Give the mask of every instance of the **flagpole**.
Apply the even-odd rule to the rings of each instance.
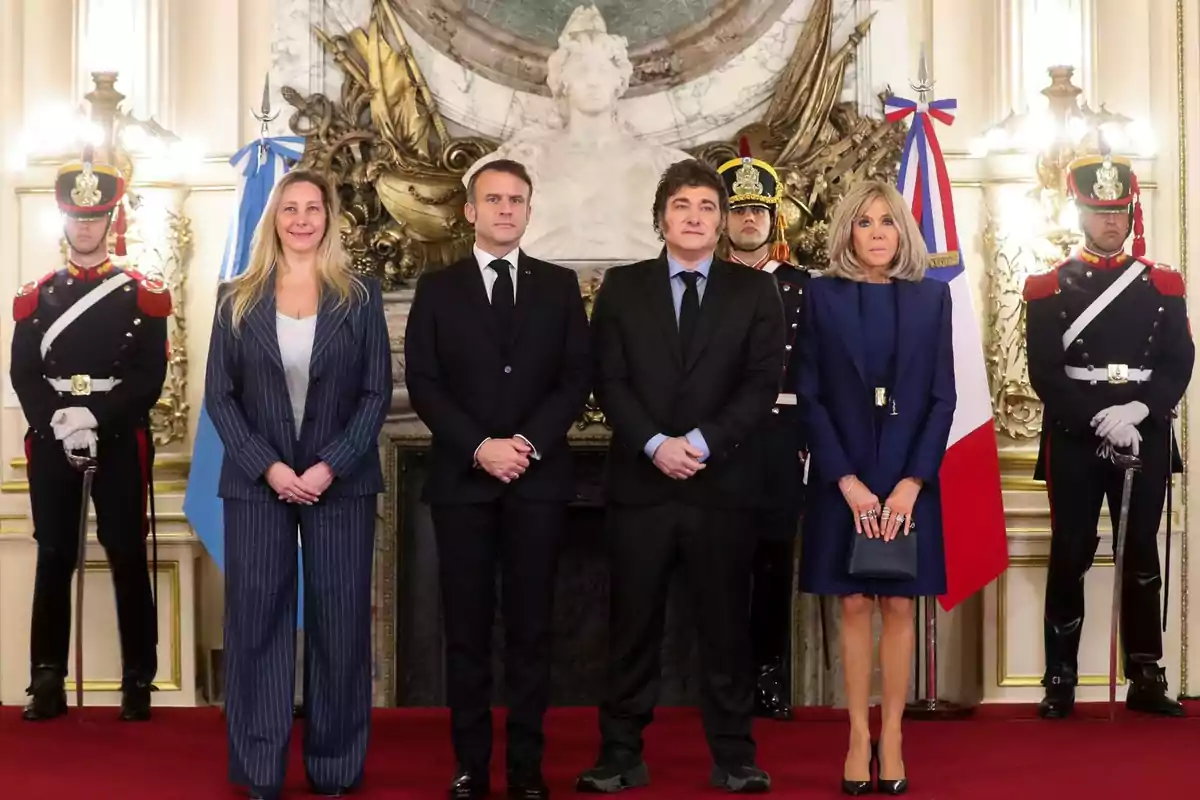
[[[933,596],[918,597],[914,610],[914,627],[920,630],[920,608],[924,607],[924,656],[925,670],[924,691],[912,702],[906,705],[905,717],[920,720],[951,720],[962,719],[973,714],[974,707],[961,705],[938,697],[937,660],[937,598]],[[917,82],[909,85],[918,94],[919,102],[923,105],[931,102],[934,83],[929,76],[924,42],[920,47]],[[914,648],[914,671],[919,677],[921,664],[919,648]],[[918,119],[913,125],[920,124]]]

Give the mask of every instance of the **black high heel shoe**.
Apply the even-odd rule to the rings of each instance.
[[[875,765],[875,773],[877,776],[876,791],[881,794],[890,795],[902,795],[906,793],[908,788],[908,782],[907,778],[903,778],[894,780],[886,780],[881,777],[881,762],[878,756],[878,743],[874,743],[872,759]]]
[[[868,762],[868,780],[849,780],[843,777],[842,784],[842,793],[851,796],[859,796],[871,794],[873,786],[871,777],[874,760],[875,743],[871,742],[872,754]]]

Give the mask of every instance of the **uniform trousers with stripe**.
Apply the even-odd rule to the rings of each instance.
[[[157,670],[157,623],[147,560],[146,536],[148,529],[146,490],[154,445],[145,430],[131,429],[127,431],[100,433],[97,449],[97,465],[92,490],[99,542],[104,548],[112,572],[122,656],[124,681],[152,682]],[[68,463],[61,443],[50,436],[30,432],[26,439],[31,504],[38,551],[31,628],[31,666],[35,671],[46,667],[66,676],[71,626],[72,577],[77,565],[83,474]]]
[[[230,781],[274,793],[283,785],[293,716],[297,598],[297,528],[303,549],[304,611],[304,760],[309,783],[320,789],[352,789],[361,783],[369,736],[371,705],[371,583],[375,496],[324,499],[311,506],[275,502],[224,500],[226,565],[224,646],[226,658],[226,707]]]
[[[1125,471],[1095,454],[1100,440],[1093,436],[1073,436],[1054,426],[1049,432],[1045,453],[1048,495],[1052,514],[1052,533],[1046,592],[1044,630],[1047,678],[1058,677],[1073,686],[1078,678],[1077,658],[1085,610],[1084,580],[1099,546],[1098,526],[1102,503],[1107,500],[1115,548]],[[1126,674],[1138,673],[1140,665],[1157,664],[1163,653],[1160,608],[1161,579],[1157,535],[1161,523],[1170,468],[1169,431],[1165,425],[1147,422],[1138,427],[1143,438],[1139,449],[1143,467],[1132,483],[1124,557],[1120,635],[1125,654]]]

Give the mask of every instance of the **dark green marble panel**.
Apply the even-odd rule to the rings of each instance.
[[[641,44],[670,34],[708,17],[721,0],[592,0],[605,19],[609,33],[627,37],[631,50]],[[466,0],[466,8],[507,32],[552,48],[556,47],[559,34],[577,5],[587,5],[586,0]]]

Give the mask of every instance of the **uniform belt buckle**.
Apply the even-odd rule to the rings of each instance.
[[[71,376],[70,380],[71,388],[71,394],[75,396],[84,396],[92,394],[92,380],[90,375],[84,374],[76,374]]]
[[[1108,383],[1113,384],[1124,384],[1128,382],[1129,378],[1128,364],[1107,364]]]

